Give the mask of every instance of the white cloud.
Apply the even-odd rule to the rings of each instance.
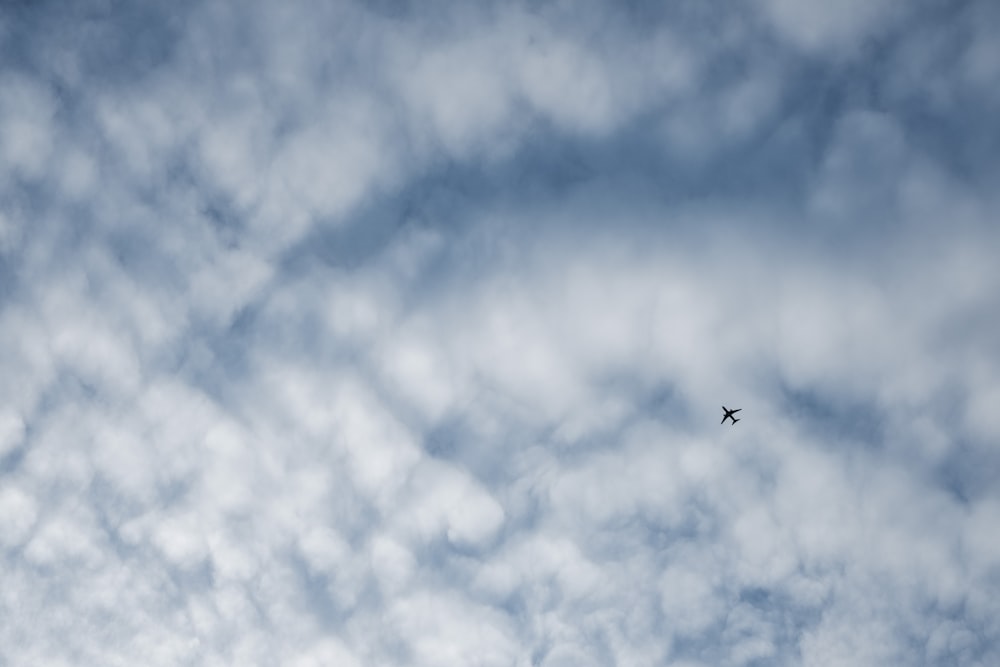
[[[353,653],[340,642],[327,638],[319,641],[313,646],[291,660],[288,664],[298,667],[321,667],[325,665],[343,665],[347,667],[355,667],[362,664]]]
[[[9,408],[0,412],[0,458],[8,454],[22,444],[25,433],[25,426],[23,418],[18,414]]]
[[[869,68],[864,43],[904,27],[895,5],[824,7],[770,2],[728,13],[690,6],[440,7],[416,14],[399,7],[190,3],[153,20],[120,8],[71,25],[44,6],[0,13],[27,36],[0,80],[0,165],[12,176],[0,199],[0,542],[1,661],[13,664],[278,664],[413,665],[990,664],[996,656],[996,464],[996,240],[987,150],[955,100],[989,105],[990,51],[980,34],[952,50],[966,15],[916,27],[940,59],[912,60],[912,37],[884,43],[885,58]],[[923,76],[949,100],[914,109]],[[744,408],[739,425],[718,425],[720,402]],[[866,65],[863,96],[844,65]],[[786,43],[821,74],[817,85]]]
[[[372,569],[384,592],[389,595],[397,593],[413,579],[416,563],[412,552],[399,542],[391,537],[377,536],[372,541],[371,551]]]
[[[407,61],[397,63],[401,97],[412,110],[408,115],[416,119],[418,127],[428,127],[432,133],[427,138],[414,132],[416,140],[422,143],[441,143],[445,150],[460,157],[475,149],[486,150],[494,143],[505,149],[502,133],[510,119],[512,101],[510,76],[503,69],[491,66],[503,51],[501,45],[491,44],[490,40],[474,39],[439,46],[417,54],[406,54]]]
[[[494,610],[470,603],[454,596],[429,593],[421,593],[402,599],[391,605],[387,620],[398,629],[401,637],[409,640],[412,653],[410,659],[414,665],[456,665],[478,664],[488,667],[511,664],[517,655],[517,648],[506,618]]]
[[[94,189],[98,185],[100,176],[96,162],[86,151],[80,148],[67,150],[59,162],[60,178],[63,190],[71,199],[82,200],[93,193]]]
[[[898,125],[885,114],[863,111],[843,115],[838,121],[832,145],[825,155],[820,183],[812,203],[819,218],[829,217],[840,224],[874,224],[894,218],[898,184],[902,176],[902,172],[909,164],[906,142]]]
[[[257,208],[250,216],[251,223],[272,238],[277,227],[279,247],[298,239],[318,219],[341,224],[345,214],[364,200],[375,188],[392,181],[397,159],[396,148],[388,142],[388,133],[382,119],[382,105],[378,100],[342,93],[329,108],[318,110],[318,119],[302,130],[294,131],[275,153],[266,178],[259,183],[262,194]]]
[[[766,16],[780,35],[798,47],[808,51],[835,52],[846,50],[852,56],[856,54],[859,42],[876,34],[901,10],[901,4],[892,0],[878,0],[873,2],[857,1],[831,3],[809,0],[802,2],[791,0],[762,0],[760,4]]]
[[[8,75],[0,79],[0,133],[0,159],[11,172],[30,179],[37,179],[43,176],[55,147],[56,128],[55,124],[56,104],[51,93],[43,84],[27,77]]]
[[[17,487],[7,486],[0,494],[0,522],[2,522],[2,538],[4,546],[8,548],[19,546],[28,538],[37,518],[37,505],[30,495]]]
[[[39,527],[25,547],[24,556],[29,563],[38,567],[80,567],[95,568],[103,564],[103,544],[97,543],[94,536],[93,519],[85,509],[73,507],[60,508],[55,515],[43,519]]]
[[[505,512],[495,499],[472,478],[450,465],[428,460],[414,469],[408,481],[400,511],[392,519],[396,529],[419,543],[443,537],[456,547],[482,549],[489,546],[502,526]]]
[[[530,40],[523,47],[514,50],[518,75],[526,97],[532,106],[542,111],[559,125],[591,132],[606,130],[614,117],[615,103],[612,77],[603,60],[596,53],[588,52],[575,43],[543,35]]]

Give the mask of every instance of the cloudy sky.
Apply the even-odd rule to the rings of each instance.
[[[742,2],[309,2],[305,1],[5,2],[0,27],[0,665],[294,665],[467,667],[1000,665],[1000,335],[1000,6],[991,1],[761,0]],[[740,424],[720,426],[721,404],[743,408]]]

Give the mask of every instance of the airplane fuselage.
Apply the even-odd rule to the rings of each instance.
[[[720,424],[725,424],[726,419],[730,419],[733,426],[739,419],[734,416],[735,413],[740,411],[742,408],[733,409],[729,409],[722,405],[723,412],[724,410],[724,415]]]

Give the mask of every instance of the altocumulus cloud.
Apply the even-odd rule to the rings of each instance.
[[[759,2],[723,7],[673,3],[236,2],[8,4],[0,14],[0,559],[0,663],[9,664],[542,665],[992,665],[1000,663],[1000,277],[997,208],[1000,13],[990,2]],[[744,408],[739,425],[719,427],[720,402]]]

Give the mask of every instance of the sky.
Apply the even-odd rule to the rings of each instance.
[[[1000,163],[1000,5],[986,0],[749,0],[743,3],[558,1],[464,2],[150,1],[4,2],[0,20],[0,665],[290,665],[478,667],[981,666],[1000,665]],[[742,408],[738,425],[720,425],[721,405]]]

